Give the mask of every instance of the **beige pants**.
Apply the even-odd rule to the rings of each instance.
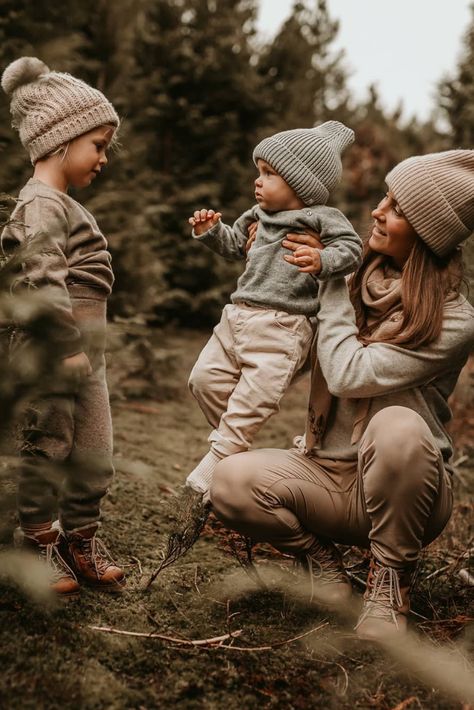
[[[308,552],[319,536],[342,544],[368,547],[383,565],[399,568],[415,563],[422,548],[440,534],[449,519],[452,508],[452,495],[450,475],[444,468],[442,457],[424,420],[409,408],[394,406],[380,411],[371,420],[360,442],[358,463],[308,458],[295,449],[289,451],[270,449],[243,453],[223,460],[216,468],[210,493],[216,515],[229,527],[260,541],[267,541],[280,551],[297,555]]]
[[[220,321],[200,355],[190,375],[189,386],[213,430],[209,438],[213,448],[223,456],[247,450],[261,427],[270,416],[278,411],[281,399],[294,376],[304,363],[308,355],[313,333],[308,317],[301,315],[292,315],[284,312],[247,306],[243,304],[230,304],[225,307]]]

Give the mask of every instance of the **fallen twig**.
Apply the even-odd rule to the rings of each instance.
[[[279,647],[290,644],[294,642],[310,635],[326,626],[328,626],[329,622],[324,622],[318,626],[297,636],[267,645],[263,646],[249,647],[243,647],[231,645],[221,644],[220,643],[219,648],[224,648],[230,650],[235,650],[241,652],[246,652],[265,651],[272,650]],[[234,632],[231,636],[235,636]]]
[[[93,630],[121,635],[144,638],[156,638],[173,643],[188,646],[212,649],[224,649],[242,652],[258,652],[272,650],[291,643],[306,637],[327,626],[329,622],[325,622],[295,637],[264,646],[248,647],[242,647],[222,643],[227,640],[236,638],[243,633],[242,629],[217,637],[206,639],[193,640],[181,639],[151,632],[137,632],[118,629],[111,627],[106,627],[89,625],[88,628]]]
[[[136,557],[132,555],[130,559],[138,566],[140,577],[143,576],[143,572],[142,567],[140,560]]]
[[[121,635],[145,638],[156,638],[173,643],[190,646],[211,646],[222,643],[224,641],[230,638],[237,637],[242,633],[242,630],[237,630],[231,633],[220,636],[206,639],[192,640],[176,638],[153,632],[144,632],[128,631],[111,627],[107,627],[90,625],[87,627],[93,630]]]
[[[433,572],[425,577],[425,581],[427,581],[430,579],[439,575],[443,572],[450,568],[453,564],[454,563],[449,564],[437,569]]]

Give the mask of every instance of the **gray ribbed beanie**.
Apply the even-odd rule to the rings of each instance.
[[[51,71],[42,61],[34,57],[21,57],[7,66],[2,75],[1,84],[5,93],[11,97],[12,126],[19,131],[20,140],[29,153],[33,164],[40,158],[67,142],[93,129],[106,124],[119,125],[119,118],[112,105],[101,92],[69,74]]]
[[[339,121],[328,121],[314,128],[288,130],[263,139],[254,149],[253,158],[255,165],[259,158],[266,161],[283,178],[306,205],[327,203],[330,192],[340,180],[342,173],[342,166],[340,156],[343,149],[354,141],[354,132]]]
[[[397,165],[388,173],[385,180],[389,188],[393,193],[404,214],[419,236],[437,255],[442,257],[447,255],[474,231],[474,150],[463,150],[459,149],[408,158]]]

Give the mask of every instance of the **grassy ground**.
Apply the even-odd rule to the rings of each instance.
[[[251,581],[229,550],[229,537],[217,522],[211,519],[204,534],[189,555],[164,572],[148,590],[143,582],[158,563],[160,541],[170,526],[169,507],[173,492],[206,450],[207,425],[185,386],[186,376],[205,338],[201,334],[154,334],[152,342],[129,351],[154,360],[156,368],[145,383],[137,372],[123,378],[116,364],[110,369],[114,391],[142,393],[141,399],[113,399],[117,477],[104,508],[103,537],[128,574],[128,590],[118,598],[83,590],[81,602],[56,609],[43,609],[6,583],[0,586],[0,708],[51,708],[190,708],[369,708],[390,709],[419,708],[469,708],[452,687],[468,668],[466,658],[473,657],[474,646],[472,592],[457,575],[470,561],[462,556],[472,543],[474,461],[468,448],[463,450],[456,487],[456,511],[446,532],[426,553],[414,601],[412,623],[424,645],[415,649],[416,660],[410,659],[410,643],[402,652],[368,647],[353,639],[350,622],[325,615],[291,592],[295,585],[287,560],[264,545],[256,549],[256,565],[268,587],[264,591]],[[280,414],[269,423],[259,437],[258,446],[286,447],[303,427],[307,381],[304,377],[290,390]],[[152,633],[179,639],[203,640],[241,630],[241,635],[219,647],[189,647],[147,635]],[[364,577],[365,559],[355,550],[345,550],[356,580]],[[2,548],[7,549],[15,518],[10,511],[3,533]],[[140,637],[112,634],[91,627],[104,627],[146,634]],[[295,641],[290,640],[312,629],[317,630]],[[282,590],[282,579],[291,585]]]

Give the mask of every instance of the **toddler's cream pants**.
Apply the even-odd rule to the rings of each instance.
[[[246,450],[251,446],[254,436],[269,417],[278,411],[281,399],[294,376],[304,363],[308,354],[313,334],[309,319],[303,315],[292,315],[285,312],[240,304],[226,304],[220,321],[193,368],[189,380],[189,386],[213,430],[209,438],[211,445],[222,457]]]

